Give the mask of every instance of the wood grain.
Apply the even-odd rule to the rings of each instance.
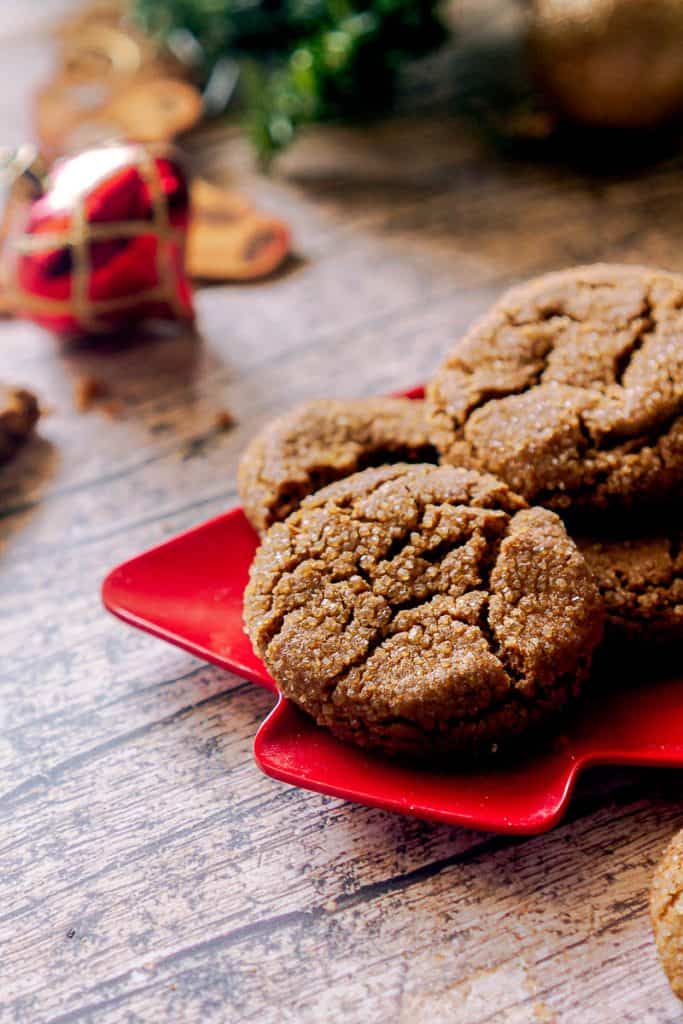
[[[581,1024],[670,1024],[683,1018],[657,961],[647,917],[646,889],[656,859],[681,817],[681,772],[602,771],[584,779],[565,824],[546,837],[519,840],[427,825],[285,787],[260,775],[251,758],[251,740],[271,701],[266,693],[107,618],[97,593],[106,570],[138,551],[233,504],[238,453],[262,422],[305,396],[370,394],[405,387],[428,377],[449,341],[508,284],[534,273],[593,259],[639,260],[683,270],[680,165],[659,165],[643,176],[596,180],[555,167],[503,162],[454,121],[425,117],[362,130],[325,131],[301,143],[270,182],[252,175],[242,144],[210,129],[192,143],[202,169],[237,185],[292,224],[298,256],[281,276],[258,286],[215,287],[198,293],[198,336],[136,337],[115,345],[64,347],[29,324],[1,324],[2,376],[37,389],[50,409],[37,438],[0,477],[0,1019],[19,1024],[209,1022],[428,1021]],[[24,103],[35,74],[33,61],[13,59],[12,53],[42,54],[46,43],[23,37],[23,50],[0,35],[0,48],[10,70],[0,98],[6,136],[25,131]],[[71,393],[82,374],[103,379],[122,412],[75,412]],[[238,423],[229,433],[215,431],[216,413],[230,409]]]

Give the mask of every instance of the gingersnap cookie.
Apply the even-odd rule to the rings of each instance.
[[[331,485],[304,500],[297,512],[269,529],[254,559],[244,602],[245,625],[254,646],[285,695],[340,738],[365,747],[424,757],[492,751],[560,709],[579,691],[602,633],[602,603],[588,568],[557,515],[546,509],[530,508],[502,482],[488,475],[457,467],[401,464],[365,470]]]
[[[251,442],[240,461],[237,478],[238,489],[248,520],[261,533],[272,523],[283,519],[298,507],[302,499],[323,486],[371,465],[412,461],[436,461],[436,455],[428,437],[423,402],[409,399],[377,397],[347,401],[319,400],[306,402],[268,424]]]
[[[657,948],[674,993],[683,1000],[683,830],[674,837],[657,868],[653,879],[650,897],[650,909]]]
[[[34,395],[27,390],[0,385],[0,463],[9,460],[32,432],[39,418],[39,410],[38,403]]]
[[[683,530],[673,527],[669,533],[664,532],[627,538],[618,537],[602,538],[574,537],[594,577],[605,603],[607,625],[613,638],[660,643],[669,643],[683,639]]]
[[[452,349],[428,390],[433,427],[432,436],[445,461],[494,472],[529,500],[557,509],[633,506],[683,493],[683,276],[634,266],[594,265],[546,275],[508,292]]]

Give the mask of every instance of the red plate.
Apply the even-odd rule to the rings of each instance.
[[[540,833],[553,827],[563,816],[579,773],[588,766],[602,764],[683,767],[683,677],[617,690],[594,679],[593,696],[586,700],[563,736],[549,748],[515,764],[474,773],[450,773],[404,766],[344,744],[316,725],[279,694],[276,705],[257,733],[254,746],[255,759],[265,773],[285,782],[363,804],[477,829],[520,834]],[[277,693],[276,685],[254,653],[242,627],[242,596],[258,539],[240,509],[234,509],[135,558],[112,571],[103,584],[104,606],[123,620]]]

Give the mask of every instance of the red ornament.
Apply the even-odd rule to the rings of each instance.
[[[184,249],[189,210],[188,185],[176,158],[168,152],[161,155],[136,144],[118,144],[85,151],[57,162],[48,178],[43,194],[31,201],[22,226],[7,242],[5,278],[14,312],[61,334],[74,335],[109,332],[144,318],[193,319],[192,291],[184,270]]]

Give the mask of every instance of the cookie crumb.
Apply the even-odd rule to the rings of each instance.
[[[149,429],[150,433],[155,435],[165,433],[172,430],[173,426],[170,422],[162,420],[155,424],[151,425]]]
[[[108,418],[113,420],[120,419],[123,414],[123,403],[118,399],[114,398],[102,404],[102,410]]]
[[[222,432],[226,432],[232,429],[237,423],[236,419],[229,409],[221,409],[216,413],[215,420],[215,426],[217,431]]]
[[[557,1019],[552,1009],[546,1004],[542,1002],[536,1002],[533,1006],[534,1015],[536,1020],[545,1024],[555,1024]]]
[[[109,390],[107,384],[100,378],[90,375],[86,375],[77,378],[74,384],[73,400],[76,411],[80,413],[85,413],[91,410],[98,401],[109,396]]]

